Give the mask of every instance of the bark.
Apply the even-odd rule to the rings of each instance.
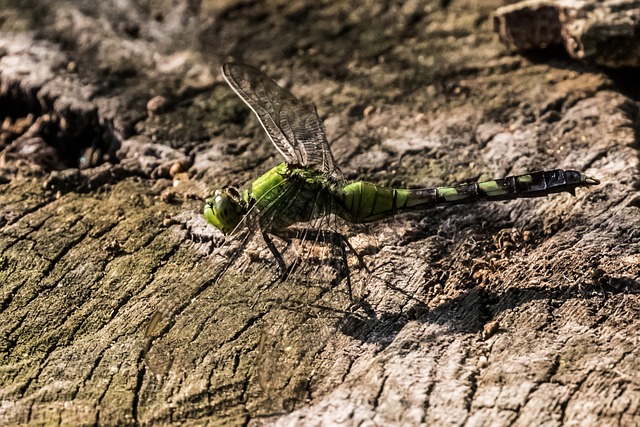
[[[640,423],[640,389],[638,351],[640,270],[639,111],[635,72],[610,75],[553,53],[508,57],[488,26],[497,2],[321,2],[236,1],[214,2],[32,2],[29,7],[9,1],[2,10],[0,45],[0,150],[0,425],[357,425],[632,425]],[[267,289],[253,286],[265,259],[257,248],[247,268],[218,280],[222,265],[216,251],[221,238],[202,219],[202,200],[220,186],[248,183],[281,160],[252,115],[220,79],[218,66],[231,59],[263,66],[264,71],[306,101],[315,103],[325,123],[334,156],[347,178],[363,178],[389,186],[433,186],[554,168],[579,169],[601,180],[600,186],[545,198],[451,208],[406,215],[374,225],[366,231],[378,242],[361,253],[371,272],[352,262],[353,300],[342,282],[329,291],[299,276]],[[145,333],[155,312],[172,312],[151,328],[151,346]],[[350,235],[354,243],[371,241],[356,228]],[[300,296],[312,293],[315,304],[305,307]]]
[[[535,49],[544,49],[550,46],[562,44],[571,57],[604,67],[619,68],[640,66],[640,2],[636,0],[620,0],[604,2],[565,0],[528,0],[499,8],[493,15],[493,28],[508,49],[514,51],[525,51]]]

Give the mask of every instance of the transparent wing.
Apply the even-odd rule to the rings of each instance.
[[[278,150],[284,157],[286,162],[306,166],[313,166],[333,176],[340,177],[341,173],[336,166],[326,138],[326,132],[323,124],[316,111],[314,106],[304,104],[296,98],[288,91],[278,85],[271,79],[257,69],[249,65],[234,63],[222,65],[222,72],[225,79],[231,87],[238,95],[254,112],[271,140]]]
[[[351,254],[346,254],[340,236],[341,220],[329,215],[274,236],[273,241],[288,267],[288,277],[282,282],[274,258],[264,243],[261,235],[249,227],[235,234],[233,239],[209,253],[197,256],[185,249],[182,257],[193,258],[197,269],[188,277],[175,278],[173,302],[149,324],[149,345],[145,360],[154,376],[146,392],[168,396],[179,396],[192,402],[201,400],[212,405],[211,399],[235,399],[253,415],[287,411],[306,399],[320,380],[338,374],[333,366],[337,358],[331,347],[344,348],[342,341],[351,341],[352,337],[336,332],[355,317],[351,310],[353,300],[345,283],[348,273],[353,278],[362,272]],[[298,190],[294,184],[286,187],[277,203],[257,215],[253,212],[251,225],[267,225],[281,208],[278,203],[289,203]],[[207,385],[201,394],[192,384]],[[333,208],[324,201],[321,206],[328,212]],[[350,272],[345,265],[346,261],[353,266]]]

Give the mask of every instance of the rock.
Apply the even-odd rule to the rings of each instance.
[[[508,50],[520,52],[535,49],[543,49],[553,45],[563,44],[571,57],[589,62],[597,65],[615,68],[640,66],[640,0],[622,0],[602,2],[571,0],[528,0],[497,9],[493,15],[493,29]]]

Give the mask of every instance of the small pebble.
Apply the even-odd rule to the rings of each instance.
[[[147,102],[147,110],[150,115],[155,115],[160,114],[167,110],[169,106],[169,100],[162,96],[156,96]]]
[[[484,340],[488,339],[492,336],[498,331],[499,327],[500,326],[498,321],[492,321],[484,325],[483,330],[482,336]]]
[[[486,368],[488,365],[488,360],[486,356],[481,356],[478,358],[477,367],[480,369]]]

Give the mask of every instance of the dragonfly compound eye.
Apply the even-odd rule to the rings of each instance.
[[[211,198],[206,199],[204,210],[204,215],[207,221],[216,227],[225,235],[233,231],[242,218],[242,208],[239,201],[225,191],[216,191]]]

